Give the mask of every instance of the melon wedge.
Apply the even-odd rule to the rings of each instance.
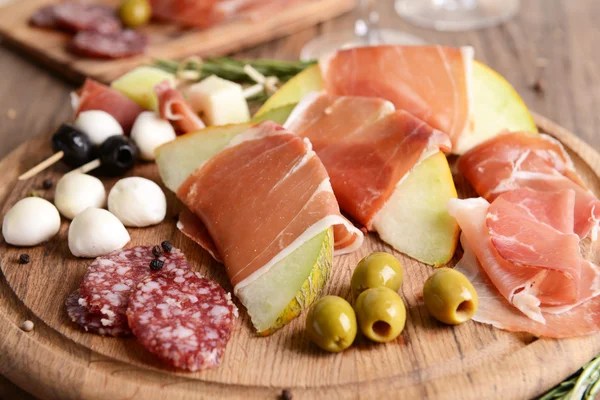
[[[471,83],[473,101],[472,106],[469,131],[464,133],[452,151],[457,154],[463,154],[471,148],[489,139],[503,130],[518,131],[538,132],[537,127],[528,109],[522,99],[511,84],[498,73],[482,63],[475,61],[473,65],[473,71]]]
[[[276,264],[266,273],[239,290],[237,296],[246,308],[259,335],[267,335],[272,333],[294,319],[318,297],[330,275],[333,255],[333,229],[329,228],[315,236],[285,258]],[[158,148],[156,161],[160,175],[166,187],[175,192],[187,177],[204,162],[222,149],[237,135],[247,130],[253,124],[247,123],[227,126],[209,127],[200,131],[184,135]],[[282,116],[282,112],[276,114]]]
[[[174,75],[159,69],[147,66],[142,66],[132,70],[118,78],[111,83],[111,87],[117,90],[137,103],[142,107],[149,110],[156,110],[158,106],[157,102],[157,98],[154,92],[154,86],[166,80],[170,82],[173,87],[175,84],[175,79]]]
[[[448,199],[458,197],[446,157],[443,153],[439,152],[424,160],[411,171],[398,185],[393,194],[374,218],[373,227],[378,233],[381,239],[399,251],[408,255],[422,262],[436,267],[447,263],[453,257],[458,237],[459,230],[455,220],[448,214],[446,206]]]

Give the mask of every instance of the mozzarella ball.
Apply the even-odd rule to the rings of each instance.
[[[169,121],[162,119],[153,111],[143,111],[136,119],[131,131],[131,137],[139,148],[140,152],[141,158],[145,160],[155,160],[155,149],[162,145],[175,139],[176,135],[175,131]]]
[[[55,192],[54,203],[62,215],[68,219],[72,219],[77,215],[89,207],[100,208],[104,207],[106,203],[106,193],[103,183],[97,178],[90,175],[79,173],[67,173],[58,181]]]
[[[78,128],[88,136],[93,145],[99,146],[109,137],[117,135],[123,135],[124,133],[123,129],[118,121],[110,114],[101,110],[90,110],[81,112],[77,117],[74,123]]]
[[[35,246],[52,238],[60,230],[60,216],[58,211],[54,205],[47,200],[37,197],[28,197],[19,201],[8,211],[4,217],[2,227],[2,233],[7,243],[16,246]]]
[[[112,213],[126,226],[131,227],[144,227],[160,223],[165,218],[167,205],[165,195],[160,187],[153,181],[140,177],[130,177],[119,180],[110,191],[108,198],[108,209]]]
[[[116,216],[106,210],[98,208],[88,208],[76,216],[71,223],[68,234],[68,244],[71,252],[75,257],[94,258],[109,253],[115,250],[121,249],[129,242],[130,237],[126,229]]]

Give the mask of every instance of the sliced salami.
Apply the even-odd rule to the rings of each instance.
[[[132,30],[122,30],[124,31],[106,33],[91,31],[84,31],[78,32],[72,40],[70,44],[69,50],[78,55],[86,57],[112,59],[124,58],[144,53],[147,43],[147,38],[143,33]]]
[[[44,28],[56,28],[57,24],[57,19],[54,10],[56,6],[54,5],[47,5],[37,10],[30,18],[29,23],[34,26]]]
[[[150,268],[150,262],[156,258],[152,252],[152,246],[145,246],[122,250],[114,251],[105,256],[99,257],[89,266],[80,286],[81,299],[78,303],[86,308],[90,313],[100,316],[103,327],[115,327],[122,326],[131,292],[135,289],[137,284],[153,272]],[[169,252],[157,258],[164,263],[163,270],[168,271],[177,269],[188,270],[189,266],[183,254],[179,249],[174,248]]]
[[[114,8],[107,5],[83,3],[66,2],[54,6],[53,11],[55,19],[55,25],[57,28],[71,32],[90,31],[95,31],[105,33],[119,32],[122,28],[120,21],[116,13]]]
[[[87,332],[93,333],[104,336],[112,336],[119,337],[132,335],[125,316],[119,316],[114,322],[114,326],[106,326],[102,323],[104,319],[101,313],[91,313],[85,305],[85,301],[81,299],[79,289],[68,296],[65,303],[67,313],[73,322],[77,323],[81,328]]]
[[[203,277],[199,273],[186,270],[177,269],[170,271],[162,271],[152,274],[140,282],[130,299],[127,314],[130,327],[141,344],[149,351],[156,355],[163,361],[175,367],[191,371],[203,370],[219,365],[230,337],[238,312],[228,293],[215,282]]]

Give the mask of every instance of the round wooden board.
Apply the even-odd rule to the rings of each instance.
[[[374,345],[360,337],[352,348],[340,354],[326,354],[313,346],[303,334],[304,317],[300,317],[271,337],[261,338],[254,335],[248,318],[243,309],[221,366],[214,370],[197,373],[184,373],[164,368],[133,339],[104,338],[82,332],[68,319],[63,306],[66,295],[77,288],[89,262],[72,257],[67,246],[67,224],[65,220],[59,234],[45,245],[25,250],[1,244],[0,314],[0,373],[41,398],[74,399],[118,399],[276,398],[287,388],[295,398],[430,398],[491,399],[530,398],[543,392],[575,371],[600,351],[600,335],[564,340],[538,339],[530,335],[509,333],[475,322],[456,327],[443,326],[428,316],[419,299],[425,279],[432,272],[431,268],[399,254],[405,268],[405,282],[401,291],[407,305],[408,317],[406,329],[398,340],[384,345]],[[53,189],[41,190],[41,182],[50,177],[55,183],[66,170],[56,167],[26,182],[15,180],[19,174],[49,154],[48,137],[25,143],[0,162],[2,215],[19,199],[36,189],[44,198],[53,199]],[[167,238],[185,252],[192,266],[231,290],[223,269],[202,250],[176,230],[173,216],[177,214],[178,201],[168,193],[169,209],[167,219],[157,227],[130,230],[132,245],[158,243]],[[568,131],[537,115],[538,126],[563,142],[573,158],[577,169],[595,194],[600,195],[600,155]],[[375,250],[392,250],[371,233],[366,244],[356,253],[336,258],[332,278],[325,291],[348,297],[351,270],[361,257]],[[159,181],[155,164],[137,167],[135,174]],[[600,261],[600,244],[591,245],[587,241],[584,250],[586,257],[596,262]],[[461,197],[471,197],[475,194],[462,177],[454,176]],[[35,322],[35,330],[27,334],[18,327],[26,318]],[[27,265],[18,264],[19,253],[30,253],[32,261]],[[115,180],[105,180],[108,189]]]

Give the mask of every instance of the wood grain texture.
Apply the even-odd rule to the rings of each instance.
[[[397,28],[422,37],[431,42],[452,45],[473,45],[476,51],[476,57],[501,73],[513,84],[530,108],[541,113],[569,129],[595,149],[600,149],[600,136],[596,132],[600,126],[600,56],[597,51],[599,34],[600,3],[595,0],[523,0],[518,17],[499,27],[465,33],[443,33],[416,28],[404,22],[394,14],[392,0],[380,0],[376,5],[383,26]],[[0,46],[0,157],[7,154],[25,140],[43,135],[36,144],[47,147],[47,135],[56,125],[71,116],[67,93],[74,88],[34,63],[32,59]],[[544,358],[521,363],[520,352],[516,352],[506,367],[496,373],[506,376],[506,370],[523,366],[532,369],[515,380],[525,382],[540,392],[566,377],[586,361],[593,349],[589,346],[567,341],[565,345],[538,341],[549,351],[559,348],[569,365],[558,362],[549,365]],[[317,26],[302,30],[295,34],[236,54],[243,57],[271,57],[285,59],[296,59],[303,44],[320,33],[351,29],[356,15],[356,11]],[[15,324],[30,316],[24,313],[19,300],[0,290],[1,299],[10,299],[11,308],[3,311]],[[453,386],[440,383],[429,389],[411,389],[401,393],[417,398],[433,394],[440,395]],[[0,398],[21,399],[21,391],[7,379],[0,379]],[[37,376],[37,371],[30,376],[13,375],[8,377],[29,392],[36,389],[31,383]],[[85,349],[73,346],[68,349],[69,354],[77,354],[82,365],[86,365],[91,356]],[[357,387],[348,397],[369,398],[373,393]],[[530,85],[541,76],[544,89],[543,94],[532,90]],[[58,394],[36,392],[38,396],[45,398],[59,398]],[[36,338],[46,328],[36,320]],[[82,378],[73,378],[71,384],[78,389],[82,384]],[[491,382],[500,394],[507,384]],[[0,198],[4,197],[11,186],[3,185],[0,189]],[[3,170],[3,179],[14,179],[15,175]],[[478,374],[478,387],[486,387],[485,380]],[[380,397],[391,398],[394,387],[390,387],[390,392],[383,393]],[[526,392],[513,397],[527,398]],[[19,340],[24,340],[32,335],[21,335]],[[60,367],[58,371],[50,371],[60,378]],[[118,394],[114,398],[124,398],[127,394]],[[9,118],[11,108],[17,114]],[[450,390],[445,398],[452,398]],[[406,360],[413,363],[414,357]],[[544,120],[537,120],[543,126]],[[427,374],[420,374],[418,380]]]
[[[214,56],[236,51],[287,35],[332,18],[350,10],[354,5],[354,0],[307,0],[296,2],[255,19],[238,20],[221,24],[204,30],[181,28],[171,24],[154,22],[138,29],[148,36],[149,45],[144,55],[115,60],[101,60],[81,57],[71,54],[66,48],[72,36],[61,32],[29,26],[28,22],[31,15],[42,6],[52,3],[58,3],[58,0],[20,0],[13,4],[5,7],[0,14],[0,33],[8,44],[38,60],[42,64],[71,80],[81,83],[87,76],[106,83],[139,65],[150,63],[155,58],[183,58],[191,55]],[[105,2],[119,4],[115,0]]]
[[[408,321],[406,329],[398,339],[385,345],[375,345],[360,337],[352,348],[340,354],[327,354],[312,345],[304,333],[304,319],[300,317],[274,335],[264,338],[255,335],[246,312],[242,311],[221,366],[216,369],[199,373],[184,373],[165,368],[133,339],[105,338],[82,332],[65,314],[64,301],[68,294],[77,288],[90,260],[75,259],[67,248],[67,221],[63,221],[60,234],[44,245],[28,249],[14,248],[0,241],[0,267],[2,271],[0,286],[0,355],[0,372],[42,398],[75,399],[125,398],[164,399],[189,399],[201,393],[206,397],[237,398],[275,398],[287,387],[297,398],[342,398],[383,396],[393,389],[399,398],[425,398],[508,399],[534,396],[562,379],[600,351],[599,335],[560,341],[536,338],[529,335],[504,332],[483,324],[469,323],[454,327],[439,324],[425,312],[421,299],[423,283],[433,269],[396,252],[371,233],[359,252],[335,258],[331,279],[324,292],[350,298],[349,282],[352,270],[360,258],[373,251],[392,251],[404,264],[405,278],[401,293],[407,306]],[[37,190],[44,198],[53,199],[53,189],[41,191],[40,184],[45,178],[55,181],[66,171],[54,168],[29,181],[15,183],[15,177],[52,151],[46,141],[40,139],[24,143],[0,163],[3,172],[0,200],[2,214],[31,190]],[[200,248],[176,230],[174,220],[169,217],[157,227],[130,230],[133,245],[155,244],[169,239],[186,254],[193,268],[231,290],[222,266],[216,263]],[[540,127],[566,144],[579,172],[592,190],[600,196],[600,155],[572,134],[541,117],[537,117]],[[156,164],[142,164],[130,173],[159,181]],[[583,255],[595,262],[600,262],[600,241],[593,246],[586,244]],[[472,196],[472,190],[461,177],[455,176],[460,196]],[[29,334],[17,328],[25,318],[34,321],[37,328]],[[179,203],[170,193],[168,216],[177,215]],[[19,254],[26,251],[32,257],[29,265],[18,264]],[[105,179],[107,190],[115,182]]]

